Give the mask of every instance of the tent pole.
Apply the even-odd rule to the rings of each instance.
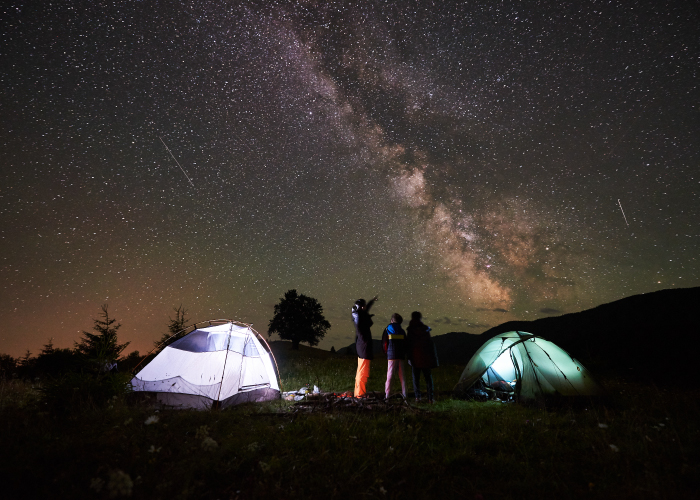
[[[269,353],[273,360],[275,365],[277,378],[278,380],[278,384],[280,388],[280,393],[282,393],[283,389],[280,376],[279,375],[279,367],[273,352],[272,352],[271,348],[267,342],[262,336],[259,332],[256,331],[258,338],[264,342],[267,348]]]
[[[516,399],[519,400],[520,398],[520,392],[522,385],[522,373],[513,352],[511,347],[510,352],[511,361],[515,369],[516,375]]]
[[[522,343],[524,349],[527,356],[531,364],[531,365],[536,366],[536,365],[532,359],[530,353],[524,340],[520,343]],[[533,374],[536,381],[541,394],[544,395],[544,390],[543,392],[542,386],[540,382],[539,377],[536,370],[533,370]]]
[[[546,350],[540,348],[545,354],[553,365],[556,367],[564,378],[569,384],[574,391],[578,393],[578,392],[575,387],[571,382],[564,372],[561,369],[554,361]],[[573,359],[570,354],[566,353],[573,361]]]
[[[222,375],[220,381],[220,388],[217,397],[217,401],[216,401],[219,405],[219,409],[221,404],[220,399],[220,395],[222,390],[225,371],[228,355],[231,337],[231,333],[233,324],[232,322],[231,325],[229,329],[228,338],[226,349],[226,354],[224,364],[222,371]]]

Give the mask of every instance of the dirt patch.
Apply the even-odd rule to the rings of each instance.
[[[411,405],[399,394],[386,399],[384,393],[372,392],[362,397],[357,398],[350,392],[344,393],[327,393],[309,394],[302,400],[293,404],[293,412],[305,412],[309,413],[320,412],[378,412],[382,413],[403,412],[421,413],[427,411]]]

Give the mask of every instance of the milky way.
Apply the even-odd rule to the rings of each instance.
[[[406,2],[302,2],[292,5],[254,1],[236,7],[215,2],[40,3],[3,7],[0,148],[4,189],[0,193],[0,351],[18,356],[28,349],[35,353],[52,337],[58,347],[70,347],[106,304],[122,325],[119,338],[144,353],[165,332],[169,317],[181,303],[192,322],[216,318],[238,319],[265,333],[275,303],[290,288],[319,299],[332,328],[320,347],[343,347],[354,339],[348,310],[356,298],[377,295],[376,329],[394,312],[421,310],[436,334],[457,331],[479,333],[502,322],[577,311],[634,294],[700,284],[698,261],[700,96],[700,10],[695,3],[590,2],[436,3]]]

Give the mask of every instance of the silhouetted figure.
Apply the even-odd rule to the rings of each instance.
[[[398,372],[398,376],[401,384],[402,394],[405,400],[407,395],[406,388],[406,383],[404,373],[404,360],[406,356],[406,334],[401,326],[403,319],[400,314],[394,313],[391,318],[391,322],[385,329],[382,336],[382,345],[388,361],[387,372],[387,377],[385,385],[385,396],[387,400],[390,395],[390,391],[391,381],[395,373]]]
[[[366,394],[366,383],[370,373],[370,363],[373,358],[373,350],[371,332],[371,326],[373,325],[372,316],[368,313],[374,303],[378,298],[376,295],[368,304],[364,299],[358,299],[352,307],[352,318],[355,326],[356,334],[356,347],[358,358],[358,366],[356,374],[354,393],[355,398]]]
[[[422,314],[416,310],[411,315],[411,319],[407,328],[408,356],[409,363],[412,368],[412,375],[415,397],[417,402],[421,400],[420,383],[420,375],[422,372],[426,382],[428,403],[434,403],[433,382],[431,370],[438,366],[438,362],[437,357],[432,339],[429,332],[432,329],[421,322]]]

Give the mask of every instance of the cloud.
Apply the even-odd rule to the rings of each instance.
[[[487,312],[485,311],[494,312],[505,313],[509,312],[508,310],[501,308],[484,308],[480,307],[475,309],[478,312]]]
[[[445,316],[445,317],[432,320],[433,323],[438,324],[444,324],[448,325],[453,323],[453,322],[450,318]],[[459,320],[456,321],[459,322]]]
[[[482,328],[487,329],[491,327],[491,325],[490,324],[474,323],[466,322],[465,325],[469,327],[476,328]]]
[[[557,314],[561,314],[562,312],[561,310],[550,308],[544,308],[540,309],[540,312],[545,314],[552,315]]]

